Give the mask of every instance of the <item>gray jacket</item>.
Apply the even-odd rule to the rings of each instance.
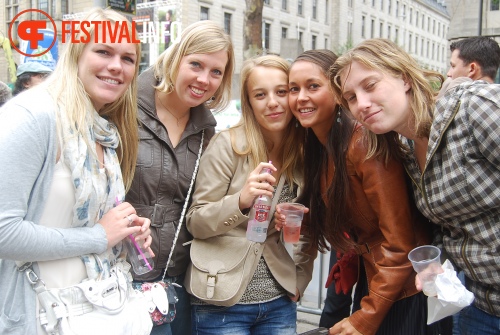
[[[155,103],[155,90],[153,86],[157,84],[153,74],[154,69],[150,68],[139,76],[138,83],[139,87],[138,98],[138,114],[140,122],[139,131],[140,142],[136,170],[131,188],[126,196],[126,200],[135,207],[137,214],[151,219],[151,229],[153,240],[152,248],[155,253],[155,269],[141,276],[135,275],[133,279],[142,280],[153,280],[162,274],[166,265],[185,199],[193,173],[201,139],[202,130],[205,130],[204,141],[205,148],[214,134],[216,122],[210,110],[202,105],[192,108],[189,121],[177,146],[173,147],[168,136],[167,130],[158,118]],[[184,224],[181,230],[168,272],[168,276],[178,276],[184,274],[190,261],[189,254],[189,247],[182,244],[192,239]]]
[[[33,262],[58,259],[92,253],[103,253],[107,247],[107,240],[103,227],[97,223],[92,227],[65,229],[48,228],[37,225],[44,209],[46,197],[50,189],[56,160],[57,148],[56,127],[53,100],[43,87],[35,87],[13,98],[0,109],[0,277],[0,334],[36,334],[36,296],[24,273],[18,272],[15,261],[29,261]],[[38,271],[35,263],[34,270]]]
[[[500,317],[500,287],[498,279],[500,275],[500,130],[500,85],[492,85],[480,80],[462,84],[446,92],[436,105],[435,117],[430,134],[425,168],[421,175],[414,159],[410,158],[406,163],[408,171],[413,180],[417,206],[428,219],[442,227],[443,233],[443,246],[453,262],[466,273],[466,287],[475,294],[474,304],[483,311]]]

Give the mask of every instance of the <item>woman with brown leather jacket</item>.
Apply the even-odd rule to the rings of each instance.
[[[366,159],[366,144],[363,128],[339,108],[332,94],[327,73],[337,57],[329,50],[311,50],[300,55],[292,65],[289,76],[289,102],[293,113],[304,127],[309,128],[305,146],[305,161],[310,163],[306,166],[304,192],[298,201],[310,207],[310,219],[306,224],[306,228],[319,250],[324,250],[330,244],[333,249],[344,252],[354,250],[360,256],[360,276],[364,276],[358,282],[353,313],[330,328],[329,334],[397,335],[446,334],[440,328],[440,324],[426,325],[427,306],[426,297],[415,289],[414,280],[415,274],[407,257],[408,252],[417,246],[430,243],[429,228],[426,221],[416,209],[407,186],[405,171],[398,157],[374,157]]]

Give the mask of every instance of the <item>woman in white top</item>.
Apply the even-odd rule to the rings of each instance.
[[[91,36],[89,43],[68,43],[53,75],[46,82],[11,100],[0,111],[0,161],[2,165],[0,183],[0,334],[84,333],[89,334],[149,334],[152,324],[146,309],[141,309],[141,298],[130,289],[130,266],[126,263],[121,241],[132,233],[148,252],[151,241],[149,220],[137,216],[134,208],[129,203],[121,203],[132,179],[137,154],[136,85],[140,54],[140,44],[126,43],[110,43],[109,33],[104,39],[101,30],[89,29]],[[125,17],[111,10],[93,9],[84,20],[116,23],[132,37],[132,27]],[[101,297],[89,295],[93,289],[102,292]]]

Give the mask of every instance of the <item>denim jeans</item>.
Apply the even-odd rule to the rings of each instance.
[[[191,335],[191,308],[190,297],[183,285],[184,279],[184,274],[176,277],[165,277],[165,281],[174,282],[183,286],[181,287],[175,287],[175,288],[179,301],[175,304],[176,308],[176,315],[174,320],[172,323],[168,323],[158,326],[154,326],[150,334],[153,335]],[[161,275],[160,277],[153,281],[160,281],[162,277]]]
[[[237,304],[230,307],[226,307],[210,305],[192,305],[192,334],[197,335],[296,335],[296,303],[292,301],[286,295],[280,298],[266,303],[250,304]]]
[[[487,313],[479,309],[473,305],[471,305],[463,309],[460,313],[459,323],[460,335],[496,335],[500,334],[500,317],[495,316]]]

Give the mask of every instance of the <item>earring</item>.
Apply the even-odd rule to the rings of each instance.
[[[339,108],[338,111],[337,115],[337,119],[336,122],[340,124],[342,123],[341,120],[342,122],[341,117],[341,108]]]

